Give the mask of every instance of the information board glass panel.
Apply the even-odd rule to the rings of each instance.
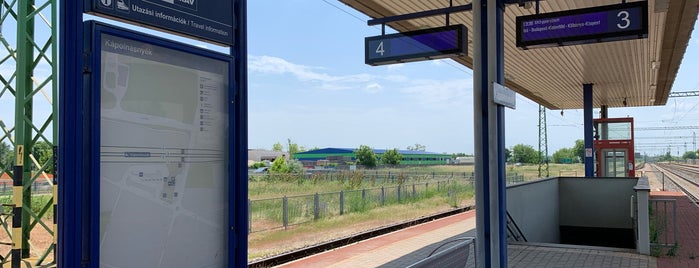
[[[99,161],[99,267],[225,267],[228,261],[228,167],[228,97],[231,62],[222,58],[209,57],[190,51],[175,49],[161,40],[156,44],[145,39],[99,31],[94,33],[99,51]]]

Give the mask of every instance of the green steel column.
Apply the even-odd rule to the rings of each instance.
[[[546,107],[539,105],[539,155],[538,178],[549,177],[549,162],[548,157],[547,134],[546,111]]]
[[[23,155],[25,164],[23,167],[23,190],[22,199],[23,209],[21,214],[22,236],[22,258],[28,258],[30,254],[29,244],[30,234],[30,224],[31,198],[32,162],[30,155],[33,150],[32,132],[33,108],[33,88],[32,79],[34,63],[34,16],[29,16],[34,10],[34,0],[19,0],[17,8],[17,68],[16,107],[15,114],[16,118],[15,133],[17,147],[23,144],[25,152]]]
[[[51,53],[51,60],[52,72],[51,76],[52,84],[52,122],[53,166],[53,190],[52,188],[53,198],[53,262],[57,263],[58,220],[57,216],[58,212],[58,155],[59,125],[58,114],[59,116],[58,107],[58,64],[57,60],[58,56],[58,47],[57,42],[58,36],[58,8],[56,4],[57,0],[51,0],[51,43],[52,48]]]

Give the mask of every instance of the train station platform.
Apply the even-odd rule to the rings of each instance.
[[[449,217],[388,234],[285,264],[278,267],[387,267],[406,267],[427,257],[434,249],[447,242],[462,237],[475,237],[475,212],[471,211]],[[657,267],[656,258],[635,253],[630,250],[624,250],[595,247],[565,246],[549,244],[512,244],[508,246],[509,267],[646,267],[650,268]],[[472,246],[468,267],[475,267],[473,248]]]
[[[633,250],[612,248],[554,244],[520,243],[511,243],[508,247],[508,267],[646,267],[650,268],[689,267],[699,267],[699,208],[681,193],[673,192],[651,191],[651,198],[676,199],[678,212],[678,246],[675,252],[669,255],[664,253],[657,257],[638,254]],[[475,237],[475,211],[471,211],[405,229],[285,264],[277,267],[406,267],[425,258],[439,246],[462,237]],[[475,267],[473,245],[467,267]]]

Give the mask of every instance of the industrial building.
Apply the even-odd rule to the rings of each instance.
[[[356,161],[355,149],[347,148],[323,148],[294,154],[293,158],[302,162],[306,166],[315,166],[318,160],[327,160],[329,163],[346,164],[346,162],[351,162]],[[436,165],[447,164],[451,157],[449,154],[442,154],[431,152],[404,150],[397,150],[403,157],[399,165]],[[380,163],[382,155],[388,150],[384,149],[373,149]]]

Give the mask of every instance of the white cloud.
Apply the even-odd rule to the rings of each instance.
[[[393,82],[405,82],[409,81],[409,78],[403,75],[387,75],[389,76],[384,76],[383,78],[388,81]]]
[[[284,59],[270,56],[250,56],[248,65],[250,70],[254,72],[273,74],[290,74],[294,76],[299,80],[305,82],[317,82],[321,83],[321,89],[336,90],[355,88],[352,85],[359,83],[364,83],[372,81],[376,77],[368,74],[361,74],[337,76],[327,74],[315,71],[321,67],[314,67],[292,63]]]
[[[365,87],[365,91],[371,93],[377,93],[381,91],[383,87],[380,84],[376,83],[371,83]]]
[[[290,74],[302,82],[316,83],[317,88],[324,90],[361,90],[370,94],[375,94],[386,89],[396,89],[402,94],[407,96],[423,106],[435,108],[442,107],[450,107],[470,104],[470,94],[473,84],[471,79],[434,80],[430,79],[418,79],[398,74],[383,76],[366,74],[332,75],[317,71],[324,69],[320,67],[315,67],[293,63],[281,58],[269,56],[250,56],[249,69],[253,72],[282,75]],[[401,66],[401,64],[389,66]]]
[[[396,71],[402,69],[405,65],[404,63],[401,63],[397,64],[391,64],[386,66],[387,70],[387,71],[391,72]]]
[[[430,61],[431,65],[436,66],[441,66],[445,64],[442,59],[436,59],[438,60],[434,60]]]
[[[472,92],[473,81],[469,79],[457,79],[444,81],[432,80],[420,80],[414,81],[412,85],[402,89],[401,92],[409,94],[414,98],[419,100],[424,104],[431,105],[448,106],[466,105],[472,103],[468,100],[471,98],[468,92]]]

